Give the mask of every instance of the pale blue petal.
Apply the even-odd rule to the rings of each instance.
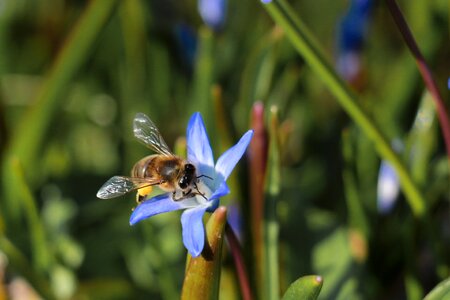
[[[203,205],[194,208],[188,209],[184,211],[181,217],[182,228],[183,242],[185,246],[188,250],[192,257],[196,257],[200,255],[203,249],[205,240],[205,232],[203,223],[202,218],[205,212],[209,205]]]
[[[225,181],[224,180],[221,184],[214,192],[209,198],[209,200],[213,200],[221,197],[226,195],[230,193],[230,189],[229,188]]]
[[[397,174],[393,168],[388,162],[383,160],[380,167],[378,179],[377,190],[377,203],[378,211],[382,214],[386,214],[390,212],[393,208],[398,198],[400,190],[400,183]]]
[[[214,199],[213,199],[209,201],[209,203],[208,207],[206,211],[211,213],[215,211],[218,207],[220,203],[220,199],[218,198]]]
[[[209,26],[215,30],[219,30],[222,27],[225,20],[227,4],[226,0],[198,0],[198,9],[201,16],[204,22]]]
[[[236,145],[229,149],[224,153],[221,156],[218,160],[215,168],[216,172],[222,176],[221,180],[225,181],[226,180],[237,163],[241,158],[248,146],[252,138],[253,134],[253,130],[248,130],[242,137]]]
[[[178,210],[186,207],[182,201],[173,201],[170,194],[162,194],[148,200],[140,204],[136,207],[131,215],[130,220],[130,225],[133,225],[142,220],[158,214]]]
[[[211,176],[213,172],[214,164],[213,154],[206,131],[201,115],[198,112],[193,114],[188,124],[186,139],[187,137],[187,159],[192,163],[197,166],[199,175],[206,175]]]

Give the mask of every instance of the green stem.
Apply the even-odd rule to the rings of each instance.
[[[254,134],[248,150],[250,176],[250,202],[249,200],[250,209],[249,213],[250,217],[250,228],[252,241],[253,269],[253,273],[254,283],[256,287],[256,293],[260,293],[263,289],[264,266],[263,253],[263,217],[265,204],[264,203],[264,177],[266,173],[267,153],[267,133],[264,124],[264,105],[260,102],[256,102],[253,107],[252,112],[252,119],[251,123]],[[261,298],[261,294],[256,294],[255,298]]]
[[[264,253],[265,259],[264,268],[264,289],[265,293],[263,298],[273,300],[277,300],[280,298],[278,254],[278,242],[279,226],[277,218],[277,202],[280,191],[281,174],[280,165],[280,157],[278,137],[279,122],[278,121],[278,110],[276,106],[270,108],[269,143],[269,149],[265,181],[264,210]]]
[[[370,139],[375,143],[377,150],[381,157],[390,162],[393,167],[396,171],[400,179],[403,190],[414,215],[421,218],[425,212],[425,201],[423,196],[413,181],[405,166],[399,157],[391,148],[387,139],[380,130],[362,109],[357,102],[357,98],[350,90],[341,78],[337,75],[332,66],[328,61],[310,32],[307,28],[295,14],[293,8],[283,0],[275,0],[268,3],[264,6],[276,23],[284,30],[286,35],[294,47],[305,60],[314,72],[323,80],[330,91],[335,96],[342,107],[348,114],[361,128]]]

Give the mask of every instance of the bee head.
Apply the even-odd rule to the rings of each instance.
[[[196,178],[195,173],[196,170],[194,165],[188,163],[184,166],[184,170],[183,174],[179,180],[178,184],[181,189],[185,189],[189,187],[194,179]]]

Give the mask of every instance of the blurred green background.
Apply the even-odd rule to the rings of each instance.
[[[259,99],[265,106],[267,131],[270,107],[276,106],[279,112],[280,170],[280,191],[276,201],[276,214],[279,231],[278,264],[281,291],[301,275],[318,274],[325,279],[320,299],[420,299],[439,282],[449,276],[450,252],[449,175],[448,161],[434,110],[414,61],[403,42],[384,2],[373,3],[363,49],[358,53],[362,66],[352,85],[359,97],[360,104],[391,141],[402,143],[400,155],[426,199],[429,213],[426,219],[415,219],[401,192],[390,212],[380,212],[377,207],[377,185],[380,161],[373,144],[342,110],[323,82],[307,66],[258,1],[229,0],[225,23],[219,31],[206,26],[199,15],[196,1],[128,0],[1,0],[0,5],[0,151],[1,155],[0,242],[0,298],[31,299],[38,294],[47,299],[178,299],[183,280],[186,252],[183,246],[178,212],[157,216],[131,227],[128,221],[136,197],[132,194],[117,199],[99,200],[94,196],[102,184],[113,175],[127,175],[135,162],[151,152],[133,138],[131,123],[136,112],[145,112],[156,123],[169,145],[181,154],[187,121],[193,112],[200,111],[204,118],[216,158],[252,126],[251,115],[253,104]],[[447,99],[447,82],[450,66],[449,9],[447,0],[399,1],[414,35]],[[288,1],[310,29],[333,64],[339,54],[337,35],[340,21],[348,9],[350,1]],[[221,203],[241,208],[243,246],[254,288],[259,289],[253,253],[249,188],[252,170],[245,158],[230,178],[232,191]],[[231,256],[225,250],[221,281],[221,299],[240,299]]]

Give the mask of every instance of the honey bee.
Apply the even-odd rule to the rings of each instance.
[[[129,192],[137,190],[136,200],[140,204],[152,190],[152,187],[156,185],[163,190],[167,192],[172,192],[172,199],[177,201],[199,195],[205,198],[204,194],[199,191],[197,184],[201,177],[209,177],[205,175],[198,176],[194,165],[172,153],[154,123],[144,113],[138,113],[135,117],[133,123],[133,130],[135,137],[145,144],[148,147],[157,153],[143,158],[136,163],[132,169],[131,173],[131,177],[123,176],[115,176],[109,179],[100,189],[97,194],[97,197],[104,199],[114,198],[125,194]]]

